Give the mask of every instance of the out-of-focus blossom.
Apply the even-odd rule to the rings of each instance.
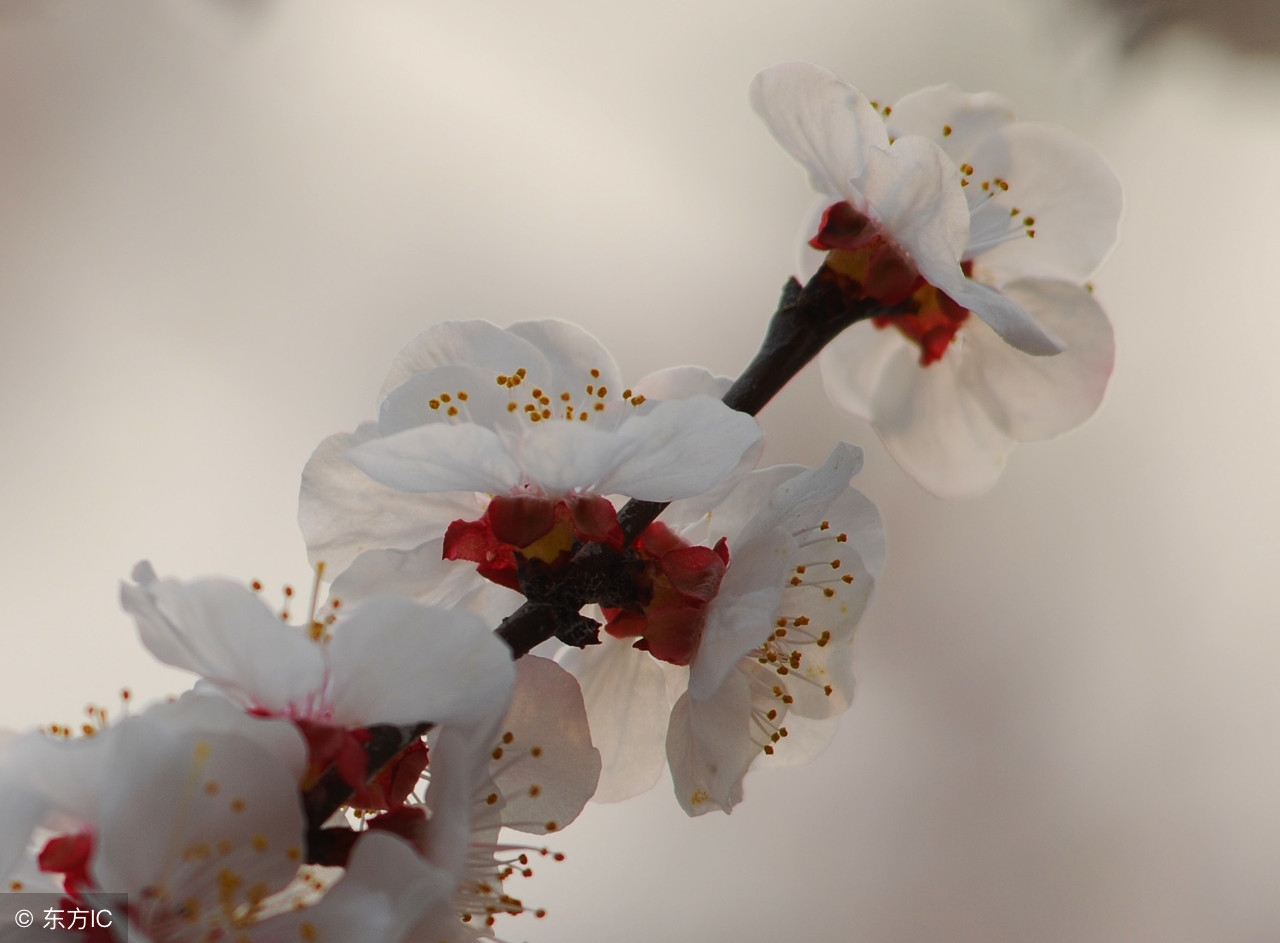
[[[707,395],[657,399],[646,382],[625,389],[611,356],[584,330],[560,321],[522,322],[505,330],[483,321],[441,323],[422,333],[396,357],[380,398],[378,422],[364,424],[353,434],[333,435],[319,446],[304,470],[299,517],[312,559],[340,572],[366,550],[408,552],[367,565],[357,583],[367,584],[370,571],[392,573],[399,586],[411,582],[408,571],[431,567],[441,558],[471,561],[495,584],[516,588],[514,553],[549,564],[563,558],[575,541],[586,540],[620,546],[621,534],[608,494],[666,502],[703,493],[727,476],[761,437],[755,421]]]
[[[121,586],[122,604],[135,618],[143,642],[161,661],[196,673],[243,708],[261,715],[287,718],[298,724],[311,743],[313,772],[335,762],[354,788],[364,785],[366,760],[361,733],[369,725],[432,723],[466,730],[505,710],[515,676],[509,650],[474,614],[424,607],[412,601],[389,595],[370,599],[326,623],[314,621],[302,628],[283,623],[251,589],[226,580],[208,579],[189,582],[157,578],[149,564],[141,563],[134,570],[135,583]]]
[[[517,680],[510,708],[472,768],[469,780],[458,780],[472,789],[440,789],[434,773],[424,801],[425,822],[419,826],[412,818],[414,807],[371,820],[371,828],[397,828],[408,821],[410,837],[419,827],[418,844],[430,849],[438,823],[446,822],[454,832],[462,822],[468,830],[466,855],[458,860],[457,891],[449,906],[438,907],[421,922],[412,939],[417,943],[463,943],[468,940],[495,939],[494,925],[501,916],[544,915],[542,910],[528,907],[510,892],[510,881],[533,876],[537,859],[563,858],[547,848],[503,841],[499,833],[505,828],[540,835],[558,832],[574,820],[595,791],[600,769],[600,755],[591,743],[582,695],[575,678],[554,662],[528,654],[517,663]],[[433,742],[433,757],[440,746]]]
[[[19,787],[18,795],[44,805],[36,830],[23,802],[2,817],[0,863],[10,875],[32,861],[76,900],[91,899],[96,892],[129,894],[130,938],[159,943],[184,943],[223,938],[265,942],[285,939],[399,941],[432,903],[452,890],[447,874],[421,860],[407,844],[390,836],[365,836],[358,842],[344,875],[322,895],[297,879],[304,852],[305,819],[297,786],[306,747],[292,724],[248,716],[222,698],[191,695],[118,723],[88,740],[66,741],[35,733],[11,743],[0,756],[0,778]]]
[[[897,462],[924,486],[942,497],[978,493],[995,483],[1015,442],[1053,437],[1074,427],[1095,412],[1114,363],[1109,321],[1084,284],[1114,243],[1121,206],[1120,185],[1097,154],[1061,128],[1015,120],[1006,102],[992,95],[967,95],[947,86],[924,89],[881,111],[860,92],[824,70],[804,63],[788,63],[760,73],[752,87],[753,103],[779,141],[807,170],[820,198],[807,229],[802,269],[807,276],[822,262],[857,283],[863,294],[902,311],[853,326],[827,348],[821,358],[825,388],[836,405],[871,422]]]
[[[862,462],[859,449],[841,444],[822,467],[779,466],[752,472],[720,499],[676,502],[638,544],[655,586],[653,603],[641,613],[611,613],[604,644],[584,651],[576,662],[596,743],[605,762],[596,799],[614,802],[650,788],[668,762],[681,806],[692,816],[715,809],[730,810],[742,798],[742,777],[761,755],[786,754],[798,762],[820,749],[830,731],[829,720],[849,706],[852,689],[851,642],[883,561],[883,532],[875,506],[847,484]]]

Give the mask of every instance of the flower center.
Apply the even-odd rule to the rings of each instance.
[[[563,564],[581,542],[597,542],[621,551],[624,538],[614,508],[608,500],[600,496],[580,495],[552,498],[531,494],[495,495],[480,520],[473,521],[455,520],[445,534],[443,559],[474,561],[481,576],[520,592],[520,568],[532,564],[552,567]]]
[[[942,358],[971,312],[931,285],[925,283],[915,290],[906,305],[908,309],[905,313],[872,318],[876,328],[895,327],[906,337],[917,344],[921,349],[920,366],[928,366]],[[972,266],[969,261],[961,264],[967,277]]]
[[[613,609],[604,609],[608,622],[605,630],[617,638],[636,638],[635,647],[648,652],[658,659],[680,666],[688,665],[699,646],[706,617],[706,606],[716,595],[729,562],[728,542],[722,538],[714,548],[689,545],[659,521],[649,526],[637,541],[635,549],[645,565],[645,572],[652,584],[652,596],[648,605],[637,611]]]
[[[826,265],[855,283],[860,294],[887,305],[896,305],[908,299],[924,282],[915,266],[900,248],[883,236],[880,224],[845,201],[828,207],[824,212],[818,233],[809,243],[813,248],[828,251]]]

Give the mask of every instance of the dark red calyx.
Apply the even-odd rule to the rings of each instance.
[[[445,534],[443,559],[469,561],[477,564],[478,572],[487,579],[515,590],[520,591],[519,571],[521,563],[535,561],[553,568],[565,562],[580,543],[595,542],[621,552],[624,540],[615,510],[608,500],[599,496],[573,495],[556,499],[526,495],[495,496],[479,521],[453,521]]]
[[[77,895],[79,891],[93,884],[88,873],[88,867],[94,851],[94,835],[88,831],[57,836],[49,840],[42,849],[36,860],[41,872],[63,875],[65,889],[70,894]]]
[[[294,723],[303,735],[308,746],[308,769],[304,781],[308,784],[315,782],[322,773],[331,766],[335,768],[343,781],[353,789],[358,791],[365,785],[368,771],[368,756],[364,747],[371,737],[364,728],[348,729],[306,719],[294,719]]]
[[[712,548],[687,544],[661,522],[648,526],[636,543],[636,551],[648,565],[648,576],[653,586],[651,602],[639,611],[604,609],[608,622],[605,630],[617,638],[638,638],[634,645],[661,660],[678,665],[688,665],[699,646],[706,616],[706,606],[716,595],[729,562],[727,543],[723,538]]]
[[[420,738],[409,745],[389,763],[369,782],[360,786],[348,804],[354,808],[378,811],[393,810],[403,806],[417,784],[428,765],[428,748]]]
[[[971,313],[944,293],[926,283],[913,292],[907,313],[873,318],[873,322],[878,329],[893,326],[921,348],[920,365],[927,366],[942,359],[960,329]],[[972,262],[962,264],[966,277],[970,274]]]
[[[886,305],[896,305],[908,299],[923,282],[919,272],[903,250],[883,236],[879,224],[846,202],[831,205],[824,213],[818,234],[809,242],[812,247],[827,251],[826,265],[852,283],[848,291],[859,297],[872,299]]]

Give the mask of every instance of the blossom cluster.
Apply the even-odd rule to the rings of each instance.
[[[757,76],[751,102],[821,195],[804,229],[803,285],[790,285],[774,321],[780,336],[735,383],[695,367],[673,367],[627,383],[610,354],[585,330],[560,321],[444,321],[426,329],[395,356],[371,421],[323,440],[303,468],[298,519],[316,577],[311,607],[299,626],[268,606],[255,583],[162,577],[142,561],[119,593],[144,645],[157,659],[197,676],[191,691],[75,737],[65,727],[13,736],[0,749],[0,872],[8,889],[56,892],[77,907],[128,894],[115,924],[152,943],[211,940],[435,943],[497,938],[499,918],[530,913],[512,886],[555,852],[529,838],[513,844],[504,829],[543,837],[572,823],[588,801],[620,801],[649,789],[668,771],[678,803],[690,816],[735,808],[750,767],[808,759],[825,745],[853,695],[853,640],[885,563],[885,536],[876,506],[849,484],[863,462],[858,447],[838,442],[821,466],[759,465],[764,441],[753,413],[822,347],[823,378],[835,402],[870,420],[904,469],[940,495],[989,487],[1015,441],[1051,436],[1085,419],[1098,404],[1112,363],[1111,329],[1084,282],[1112,243],[1120,205],[1114,179],[1092,152],[1056,128],[1015,122],[1002,100],[935,87],[883,108],[817,67],[788,63]],[[111,940],[112,929],[56,930],[53,938]]]

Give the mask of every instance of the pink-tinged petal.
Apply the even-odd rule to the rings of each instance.
[[[646,653],[633,649],[628,642],[605,638],[602,644],[582,651],[575,673],[579,679],[589,721],[592,741],[600,753],[602,764],[595,800],[599,802],[616,802],[645,792],[657,782],[665,763],[663,745],[670,707],[665,677],[661,664]]]
[[[331,674],[326,699],[335,725],[362,726],[374,723],[409,724],[428,721],[445,724],[468,724],[492,711],[495,703],[506,705],[515,675],[509,649],[479,618],[469,613],[427,608],[400,597],[384,596],[367,600],[335,628],[328,646]]]
[[[445,425],[435,424],[412,428],[388,437],[359,444],[345,453],[347,460],[376,481],[402,492],[425,493],[457,491],[503,493],[516,487],[521,481],[520,468],[508,453],[495,430],[472,424]]]
[[[705,396],[657,403],[651,410],[631,416],[619,426],[619,434],[627,441],[638,443],[638,448],[612,470],[598,485],[598,492],[621,494],[650,501],[669,501],[694,495],[708,490],[735,469],[743,457],[761,438],[762,433],[754,418],[731,409],[718,400]]]
[[[996,423],[1016,441],[1031,441],[1055,437],[1081,424],[1095,412],[1103,397],[1114,363],[1114,338],[1109,320],[1090,292],[1074,283],[1028,279],[1007,285],[1004,291],[1065,342],[1066,351],[1053,357],[1030,357],[1010,348],[980,323],[965,327],[967,346],[961,381],[979,397]]]
[[[597,789],[601,766],[600,753],[592,745],[582,692],[576,679],[553,661],[528,654],[517,663],[517,678],[511,706],[501,726],[502,732],[494,750],[489,772],[505,803],[502,808],[502,823],[508,827],[538,835],[561,829],[574,820]]]
[[[974,259],[977,276],[999,285],[1020,277],[1037,277],[1079,282],[1089,277],[1105,258],[1116,241],[1123,204],[1121,188],[1115,173],[1091,147],[1064,129],[1039,123],[1018,122],[991,134],[971,158],[975,171],[968,188],[977,195],[983,181],[998,179],[1003,184],[991,187],[989,204],[974,210],[971,242],[965,257]],[[1013,231],[1014,235],[996,243],[1002,233]]]
[[[147,562],[136,565],[133,575],[137,585],[121,584],[121,604],[134,618],[144,645],[161,661],[201,675],[245,706],[282,714],[306,700],[324,681],[324,661],[320,648],[293,627],[284,624],[247,588],[229,581],[210,579],[183,583],[172,579],[158,580]]]
[[[365,423],[353,434],[343,433],[327,437],[316,449],[303,470],[298,519],[308,548],[308,557],[313,566],[323,561],[332,574],[342,570],[360,553],[372,547],[413,548],[432,536],[442,536],[451,520],[476,517],[484,511],[470,492],[460,495],[411,496],[374,480],[345,458],[346,451],[379,435],[375,423]]]
[[[550,364],[552,373],[547,383],[547,393],[554,399],[566,391],[576,400],[586,397],[585,385],[589,384],[597,388],[603,386],[620,394],[622,390],[622,380],[614,359],[595,337],[577,325],[564,321],[549,319],[514,323],[508,329],[509,333],[526,340],[540,351]]]
[[[873,404],[872,423],[891,455],[904,471],[933,494],[946,498],[978,494],[990,488],[1000,477],[1013,442],[960,382],[960,363],[967,352],[955,344],[943,359],[925,368],[906,344],[886,365]]]
[[[738,548],[731,548],[732,558],[716,597],[708,605],[701,643],[690,665],[689,694],[702,702],[713,697],[744,655],[765,641],[773,628],[773,623],[782,594],[786,575],[795,562],[796,544],[786,530],[776,527],[753,536]]]
[[[476,614],[490,626],[495,626],[524,602],[524,596],[479,576],[474,563],[443,560],[443,538],[438,538],[411,550],[373,550],[363,553],[333,581],[330,590],[330,607],[335,599],[345,607],[378,595],[397,594],[428,606],[465,610]]]
[[[1014,120],[1013,108],[1003,97],[990,93],[966,93],[949,83],[923,89],[909,94],[893,105],[886,124],[891,136],[897,138],[913,135],[926,137],[936,142],[957,165],[969,160],[977,146],[991,133]]]
[[[667,757],[678,802],[689,816],[698,816],[714,810],[730,812],[743,796],[742,779],[750,765],[760,754],[760,746],[752,740],[751,699],[746,677],[735,671],[708,701],[696,701],[688,694],[681,697],[672,710],[666,743]]]
[[[897,140],[888,150],[874,150],[868,153],[866,169],[860,184],[872,214],[893,241],[906,250],[927,279],[930,271],[942,267],[957,267],[969,236],[969,209],[961,186],[959,169],[939,146],[924,138],[909,137]]]
[[[788,62],[767,69],[754,76],[750,90],[751,105],[783,148],[808,171],[811,185],[818,192],[847,199],[852,196],[850,182],[862,175],[866,152],[872,148],[887,148],[889,143],[883,120],[862,93],[825,69],[803,62]]]
[[[682,399],[701,395],[722,398],[732,384],[732,378],[716,376],[703,368],[694,366],[679,366],[656,371],[641,379],[633,388],[633,392],[654,400]]]
[[[175,700],[163,702],[150,707],[141,717],[144,722],[157,725],[175,734],[194,732],[205,734],[230,734],[255,743],[280,761],[297,780],[301,780],[307,764],[307,748],[303,736],[291,721],[249,715],[219,694],[199,692],[199,681],[196,690],[185,693]],[[108,737],[114,728],[108,728]]]
[[[286,767],[252,741],[228,733],[175,732],[142,722],[120,729],[103,783],[100,822],[91,870],[103,890],[127,892],[136,906],[135,919],[144,931],[180,919],[192,900],[198,901],[197,913],[209,928],[226,925],[230,911],[266,897],[289,884],[302,860],[305,820],[295,778]],[[234,886],[218,880],[219,869],[240,879]]]
[[[469,365],[485,373],[509,375],[521,367],[525,368],[533,383],[548,383],[552,377],[551,365],[535,346],[517,335],[484,320],[444,321],[420,333],[400,350],[393,361],[378,398],[379,407],[388,395],[416,373],[452,365]]]
[[[356,843],[343,875],[315,905],[274,916],[250,927],[244,939],[253,943],[298,943],[305,940],[326,943],[400,943],[413,928],[443,909],[454,922],[458,919],[451,906],[456,883],[445,871],[426,862],[410,845],[398,837],[376,831],[366,831]]]

